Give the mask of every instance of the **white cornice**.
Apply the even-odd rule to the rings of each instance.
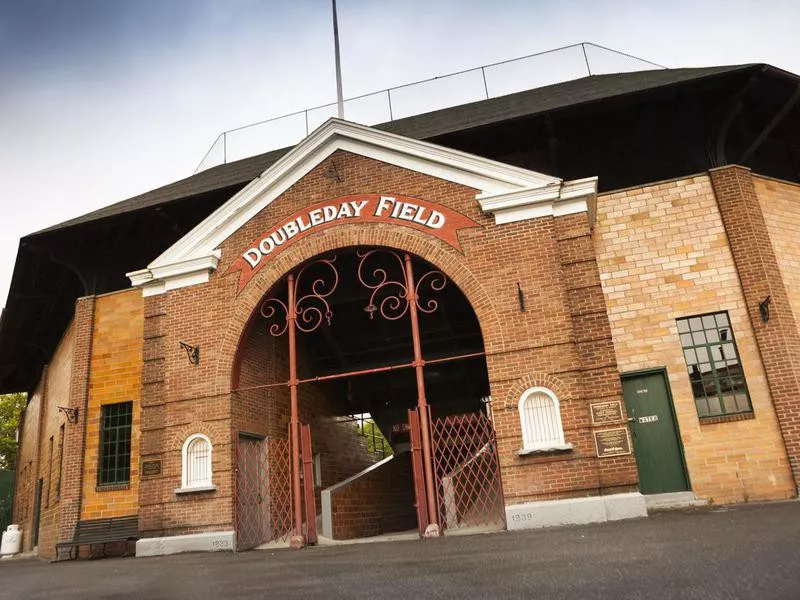
[[[207,281],[220,259],[220,244],[336,150],[343,150],[469,187],[479,191],[476,197],[483,211],[494,215],[497,223],[505,223],[550,214],[574,212],[587,206],[586,198],[596,193],[596,178],[565,183],[560,179],[455,150],[337,119],[330,119],[311,134],[204,220],[144,269],[127,274],[133,285],[142,288],[144,295],[154,295],[173,289]]]
[[[588,211],[591,225],[594,221],[594,209],[597,190],[597,176],[568,182],[559,181],[542,187],[537,187],[497,194],[483,193],[476,196],[483,212],[494,215],[497,225],[546,216],[559,216]]]

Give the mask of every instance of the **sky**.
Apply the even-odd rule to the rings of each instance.
[[[7,295],[21,236],[191,175],[220,131],[335,100],[331,0],[0,0],[0,307]],[[672,68],[763,62],[800,74],[799,2],[795,0],[615,1],[577,0],[338,0],[344,94],[348,97],[435,76],[584,41],[595,42]]]

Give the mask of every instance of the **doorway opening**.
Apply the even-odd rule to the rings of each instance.
[[[257,534],[239,532],[241,548],[275,540],[287,541],[302,536],[312,543],[319,533],[324,539],[343,540],[407,531],[455,530],[504,526],[504,509],[495,441],[488,403],[489,385],[480,324],[466,297],[444,274],[422,259],[390,248],[349,248],[310,260],[276,284],[259,304],[241,339],[235,363],[233,409],[234,429],[249,440],[238,444],[237,514],[256,514],[253,503],[284,507],[280,518],[269,517],[283,526],[260,527]],[[270,443],[288,448],[288,484],[275,485],[271,473],[286,470],[287,461],[277,461],[277,450],[266,450]],[[243,450],[244,445],[262,445],[262,450]],[[288,503],[273,497],[282,492]],[[237,528],[249,520],[237,518]]]

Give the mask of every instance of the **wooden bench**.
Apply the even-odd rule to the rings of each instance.
[[[56,545],[56,561],[60,560],[59,556],[62,550],[69,548],[69,558],[74,560],[78,557],[80,546],[103,544],[103,554],[106,555],[106,545],[110,543],[134,541],[139,539],[138,516],[117,517],[106,519],[99,519],[79,521],[76,527],[73,539],[67,542],[61,542]]]

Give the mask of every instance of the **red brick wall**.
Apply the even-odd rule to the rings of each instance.
[[[19,430],[20,445],[18,450],[12,522],[19,524],[22,531],[22,551],[30,551],[33,547],[33,534],[36,488],[39,475],[38,470],[39,460],[40,420],[44,382],[41,380],[35,391],[29,398],[28,403],[22,415]]]
[[[16,488],[14,517],[23,530],[23,550],[28,551],[33,548],[35,505],[37,482],[40,478],[43,482],[39,528],[38,555],[49,558],[54,556],[55,546],[58,539],[62,508],[60,483],[63,477],[59,457],[62,443],[61,430],[63,425],[65,438],[68,424],[64,413],[58,410],[58,406],[68,406],[70,398],[70,382],[75,341],[75,327],[71,323],[43,372],[39,383],[25,411],[20,431],[19,478]],[[65,451],[64,462],[69,459]]]
[[[232,419],[234,436],[241,432],[284,438],[288,436],[289,410],[289,391],[286,385],[271,387],[256,387],[272,383],[286,383],[288,379],[288,349],[286,336],[274,337],[268,334],[263,322],[257,322],[247,330],[241,344],[234,382],[235,388],[241,390],[232,394]],[[378,456],[368,451],[365,437],[358,435],[355,423],[342,421],[337,417],[347,411],[343,406],[344,398],[330,397],[320,385],[301,385],[298,391],[301,422],[311,424],[312,452],[320,455],[321,481],[317,482],[317,512],[321,509],[319,492],[360,471],[378,460]]]
[[[411,452],[406,452],[395,456],[392,460],[357,479],[331,492],[331,510],[333,538],[339,540],[367,537],[415,529],[417,525],[411,461]]]
[[[339,150],[334,156],[340,176],[338,181],[323,176],[329,161],[319,165],[221,244],[222,260],[209,282],[146,299],[144,380],[142,402],[143,459],[180,448],[182,436],[201,426],[214,428],[215,481],[220,489],[201,501],[209,510],[178,510],[170,490],[175,482],[141,482],[142,521],[148,533],[230,527],[232,522],[232,438],[236,427],[255,427],[247,422],[231,398],[237,352],[245,327],[262,298],[287,272],[309,258],[335,249],[360,245],[386,246],[408,251],[439,267],[469,300],[480,322],[486,353],[506,498],[510,503],[533,499],[604,493],[637,485],[633,458],[596,459],[587,404],[592,400],[620,398],[620,386],[586,214],[524,221],[499,226],[478,208],[476,190]],[[417,197],[445,205],[473,219],[480,227],[459,232],[463,253],[434,237],[412,229],[382,224],[346,224],[308,235],[279,254],[237,295],[238,275],[224,276],[227,269],[259,234],[297,210],[311,203],[366,191]],[[518,457],[515,453],[522,445],[517,403],[525,388],[546,380],[562,401],[562,416],[567,439],[575,448],[570,453],[541,457]],[[200,363],[192,367],[177,343],[182,340],[202,347]],[[518,282],[525,294],[526,310],[521,312],[517,297]],[[273,420],[279,430],[285,412],[277,411]],[[250,376],[238,377],[243,384]]]
[[[90,365],[93,339],[96,297],[85,297],[77,299],[73,324],[75,337],[70,381],[68,406],[78,411],[77,423],[68,423],[65,429],[65,448],[61,496],[61,515],[58,537],[59,541],[67,541],[72,539],[81,511],[86,435],[87,410],[89,395]]]

